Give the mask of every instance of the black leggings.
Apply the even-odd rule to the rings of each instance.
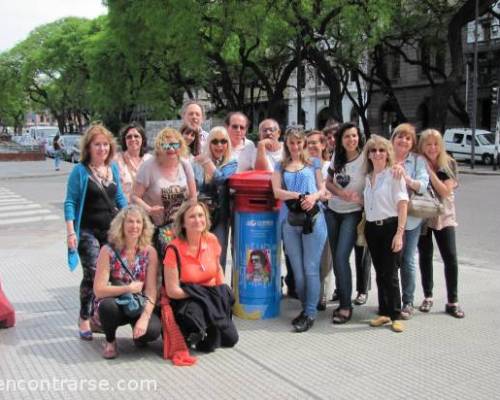
[[[100,301],[98,310],[102,328],[105,334],[107,342],[112,342],[115,340],[117,327],[129,324],[133,327],[139,318],[131,319],[124,314],[121,308],[116,302],[114,297],[106,298]],[[137,339],[136,340],[143,343],[154,341],[159,337],[161,330],[161,323],[159,318],[154,312],[152,314],[145,334]]]
[[[436,230],[428,228],[426,234],[420,236],[418,247],[421,278],[425,298],[426,297],[433,297],[433,248],[432,233],[433,233],[437,243],[444,264],[445,280],[447,288],[448,303],[454,303],[458,302],[457,288],[458,276],[458,266],[455,235],[455,227],[446,227],[440,230]]]

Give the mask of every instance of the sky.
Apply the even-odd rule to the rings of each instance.
[[[93,18],[107,13],[107,8],[102,5],[102,0],[0,0],[0,14],[1,18],[0,31],[0,53],[13,47],[18,43],[27,38],[30,32],[38,26],[55,21],[61,18],[71,16]]]

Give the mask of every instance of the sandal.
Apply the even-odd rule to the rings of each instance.
[[[445,312],[450,315],[456,318],[460,319],[465,317],[465,314],[458,304],[447,304],[445,308]]]
[[[433,300],[428,298],[425,298],[419,308],[420,311],[428,313],[431,309],[433,305]]]
[[[332,320],[332,324],[344,324],[348,322],[351,319],[352,315],[352,308],[348,308],[348,314],[346,315],[340,312],[341,310],[342,309],[338,308],[333,312]]]
[[[83,320],[80,318],[78,319],[79,335],[80,339],[85,341],[89,341],[93,340],[93,334],[92,330],[86,330],[84,331],[80,330],[80,324],[81,324]]]

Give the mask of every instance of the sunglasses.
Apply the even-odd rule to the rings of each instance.
[[[127,140],[136,139],[140,139],[141,137],[141,135],[137,134],[129,134],[125,136],[126,141]]]
[[[232,124],[231,126],[230,124],[231,129],[236,130],[240,129],[241,130],[245,130],[246,128],[246,126],[236,124]]]
[[[212,139],[210,143],[214,145],[218,145],[220,144],[224,145],[228,143],[228,140],[226,139]]]
[[[162,149],[167,151],[168,150],[176,150],[180,149],[181,145],[179,142],[173,142],[169,143],[164,143],[161,145]]]
[[[371,153],[385,153],[386,151],[386,149],[382,148],[372,148],[368,151]]]

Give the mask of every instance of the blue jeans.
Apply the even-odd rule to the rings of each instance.
[[[302,234],[302,227],[289,225],[286,220],[283,224],[283,239],[287,254],[290,260],[295,280],[295,289],[306,315],[314,319],[317,313],[317,306],[320,294],[320,264],[322,252],[327,236],[326,225],[322,210],[316,218],[312,234]]]
[[[357,226],[361,219],[362,212],[358,211],[347,213],[338,213],[331,210],[326,210],[326,218],[328,230],[328,236],[332,253],[334,271],[339,299],[339,307],[342,309],[348,309],[352,308],[352,275],[350,263],[350,255],[354,247],[357,235]]]
[[[415,291],[416,267],[416,253],[421,231],[421,223],[417,227],[411,230],[406,230],[404,236],[404,240],[402,252],[402,262],[400,272],[401,276],[402,296],[402,300],[403,306],[407,304],[413,304]]]
[[[54,152],[54,162],[55,168],[56,170],[60,168],[61,156],[61,152],[62,151],[58,150]]]

